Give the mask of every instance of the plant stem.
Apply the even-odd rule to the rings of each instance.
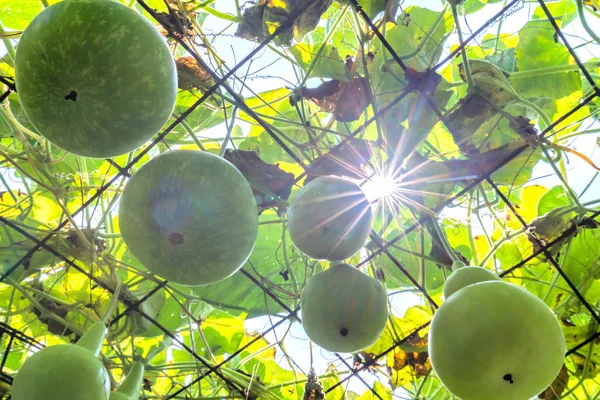
[[[224,13],[217,10],[207,5],[207,6],[203,7],[203,10],[212,15],[218,18],[226,20],[237,24],[241,22],[241,20],[237,17],[228,13]]]
[[[465,45],[463,38],[457,11],[457,5],[453,4],[451,6],[452,13],[456,28],[460,46],[461,46],[461,50],[464,68],[466,80],[468,87],[469,92],[474,89],[474,85],[473,81],[469,62]]]
[[[185,120],[181,120],[181,125],[186,131],[195,144],[203,151],[206,151],[206,149],[200,141],[196,136],[193,130]]]
[[[495,42],[494,49],[494,54],[496,54],[498,50],[500,40],[501,30],[504,20],[504,16],[503,14],[500,18],[498,25]],[[505,9],[507,4],[508,0],[504,0],[502,8]]]
[[[527,79],[538,76],[557,73],[564,72],[579,71],[580,69],[577,64],[564,64],[566,65],[561,65],[528,70],[510,73],[510,80],[512,81],[518,79]],[[596,61],[594,62],[590,62],[582,63],[586,67],[590,67],[595,68],[600,67],[600,62]],[[466,83],[461,80],[451,84],[452,87],[464,86]],[[600,78],[600,75],[594,74],[590,74],[594,77]]]
[[[7,50],[9,56],[11,60],[15,61],[16,53],[14,47],[10,39],[3,39],[3,41]],[[6,32],[3,25],[2,24],[0,20],[0,32]]]
[[[108,320],[110,316],[114,311],[118,305],[120,290],[121,290],[122,282],[118,281],[110,302],[110,303],[104,315],[101,320],[103,323],[107,323]]]
[[[452,260],[453,262],[460,261],[460,260],[452,248],[449,242],[445,233],[442,229],[437,218],[430,218],[431,223],[432,225],[438,233],[442,245],[447,254]]]
[[[49,310],[43,306],[17,282],[9,276],[6,279],[7,282],[14,287],[38,309],[42,314],[47,316],[53,320],[57,322],[66,328],[70,329],[74,332],[79,335],[83,335],[83,331],[82,331],[76,326],[75,326],[53,312]]]
[[[329,47],[328,43],[334,33],[338,32],[336,28],[341,22],[345,16],[346,12],[350,5],[349,1],[345,6],[324,39],[321,46],[320,46],[304,76],[297,87],[303,87],[306,83],[306,81],[309,77],[313,70],[316,66],[317,62],[321,60],[321,55],[325,49]]]
[[[581,135],[589,134],[600,133],[600,128],[596,129],[592,129],[581,131],[576,132],[560,137],[560,140],[564,141]]]
[[[235,105],[233,110],[232,112],[230,125],[228,126],[225,138],[224,138],[219,150],[219,156],[223,157],[227,148],[228,143],[229,143],[232,136],[233,129],[236,127],[235,122],[236,117],[238,109],[238,105]]]
[[[591,37],[599,44],[600,44],[600,38],[589,25],[587,21],[584,13],[583,2],[582,0],[576,0],[577,9],[580,21],[582,26],[590,36]]]
[[[472,250],[472,257],[474,264],[479,266],[479,259],[477,253],[477,249],[475,245],[472,229],[472,222],[471,218],[472,214],[472,194],[469,194],[468,198],[467,213],[467,224],[466,224],[468,240],[469,240],[469,244]]]
[[[581,204],[577,195],[570,186],[566,180],[566,179],[562,172],[559,170],[547,149],[545,143],[540,143],[540,146],[545,155],[548,162],[561,182],[565,190],[569,195],[574,204],[578,207],[579,210],[583,210],[584,208]]]

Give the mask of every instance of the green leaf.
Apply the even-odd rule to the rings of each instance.
[[[503,270],[508,269],[519,263],[523,260],[522,249],[519,245],[519,239],[522,239],[522,237],[517,237],[511,241],[505,242],[500,246],[495,254],[496,259],[500,262]]]
[[[285,249],[291,268],[291,272],[286,268],[282,238],[283,231],[281,222],[263,224],[269,221],[278,220],[277,214],[273,211],[265,211],[258,221],[263,223],[259,226],[258,239],[249,261],[243,268],[247,273],[263,283],[269,282],[267,288],[276,295],[289,307],[299,299],[292,298],[288,292],[299,294],[294,286],[294,276],[297,281],[299,291],[307,277],[303,258],[292,244],[288,234],[286,232],[286,245]],[[206,286],[192,288],[193,292],[211,305],[225,309],[234,314],[247,313],[251,317],[282,312],[283,308],[267,295],[240,270],[230,277],[220,282]]]
[[[594,229],[592,230],[584,229],[576,236],[571,240],[568,253],[565,256],[562,267],[566,274],[576,287],[583,282],[600,278],[600,270],[598,262],[600,259],[600,229]]]
[[[392,0],[358,0],[359,4],[368,15],[371,19],[375,19],[376,16],[386,8],[386,3]]]
[[[447,37],[452,32],[453,24],[451,13],[447,13],[440,17],[440,13],[416,6],[406,8],[405,13],[399,16],[396,25],[387,30],[385,37],[397,54],[401,57],[417,53],[414,57],[404,60],[408,66],[422,72],[427,68],[435,64],[439,59],[443,51],[443,45]],[[375,63],[378,67],[385,60],[392,58],[388,51],[382,50],[377,55]],[[383,44],[376,37],[373,41],[373,47],[378,50],[384,49]],[[373,78],[377,83],[377,77]]]
[[[538,203],[537,207],[537,211],[538,215],[543,215],[555,209],[569,204],[569,199],[568,195],[564,190],[562,186],[554,186],[541,196]]]
[[[444,282],[443,275],[439,267],[433,262],[427,259],[431,253],[432,249],[431,237],[427,234],[423,234],[423,241],[421,241],[421,231],[415,230],[404,237],[388,248],[390,255],[398,260],[401,265],[411,276],[416,281],[429,290],[433,290],[441,286]],[[381,253],[376,259],[379,266],[383,269],[386,279],[386,286],[391,289],[414,286],[409,279],[396,264],[392,261],[388,255]],[[394,229],[386,233],[386,237],[394,238],[400,234],[401,230]],[[378,249],[373,243],[371,246],[373,250]]]
[[[529,70],[571,64],[573,61],[567,48],[559,41],[555,41],[554,36],[555,31],[550,22],[535,20],[527,23],[519,32],[519,43],[516,49],[516,55],[520,73]],[[539,75],[512,81],[514,88],[521,97],[549,97],[557,99],[567,96],[581,88],[581,81],[578,71]]]
[[[380,382],[376,381],[373,386],[373,391],[370,390],[364,393],[359,399],[360,400],[392,399],[392,391],[388,388],[383,386]],[[377,392],[377,395],[373,394]]]
[[[0,20],[5,28],[16,30],[24,30],[29,24],[34,17],[42,11],[42,4],[40,0],[3,0],[0,9]]]
[[[459,6],[464,14],[470,14],[482,10],[486,5],[500,2],[504,0],[467,0]],[[457,3],[461,3],[458,0]]]
[[[520,186],[528,182],[531,178],[533,173],[533,169],[542,158],[542,151],[539,149],[526,149],[523,151],[516,157],[507,163],[491,176],[492,180],[497,184],[512,187]]]
[[[564,28],[570,23],[577,18],[577,8],[575,0],[563,0],[556,2],[549,2],[546,6],[559,27]],[[536,8],[533,14],[533,20],[547,20],[548,17],[543,8],[540,6]]]
[[[329,78],[337,80],[349,80],[344,63],[336,47],[332,46],[327,46],[318,58],[317,55],[322,45],[316,46],[300,43],[288,49],[292,54],[301,67],[307,72],[311,66],[312,68],[310,77],[317,78]]]

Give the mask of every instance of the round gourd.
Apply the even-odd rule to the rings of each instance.
[[[102,342],[106,332],[104,324],[100,322],[93,326],[76,344],[63,344],[44,348],[27,358],[15,376],[11,390],[11,400],[30,400],[34,399],[55,400],[106,400],[110,392],[110,379],[102,363],[98,358]]]
[[[241,268],[253,250],[258,232],[258,216],[256,202],[248,182],[235,166],[226,160],[208,152],[184,150],[175,150],[156,156],[139,169],[127,183],[121,198],[119,208],[119,225],[122,236],[128,248],[148,270],[172,282],[188,286],[204,285],[225,279]]]
[[[125,5],[110,0],[65,0],[44,9],[24,31],[18,43],[15,61],[16,86],[24,112],[40,134],[57,146],[74,154],[94,158],[114,157],[136,149],[158,132],[171,116],[177,95],[177,76],[174,60],[165,41],[155,27],[143,16]]]
[[[501,278],[496,274],[488,269],[477,266],[464,266],[455,270],[446,281],[444,285],[443,292],[444,298],[448,300],[448,297],[465,286],[479,282],[495,280],[496,281],[501,281]]]
[[[485,281],[463,287],[448,298],[435,313],[429,330],[429,354],[434,371],[449,391],[462,400],[526,400],[546,389],[557,376],[564,360],[566,345],[562,330],[552,311],[538,298],[523,288],[501,281]]]
[[[347,264],[338,264],[325,271],[312,276],[304,287],[301,295],[302,325],[308,337],[314,342],[324,349],[333,352],[356,352],[372,345],[381,335],[385,327],[388,315],[386,288],[376,280]]]
[[[313,180],[300,190],[294,197],[288,209],[288,228],[291,240],[301,252],[314,259],[325,259],[335,261],[350,258],[360,250],[366,241],[371,228],[372,212],[368,199],[357,184],[337,177],[319,177]]]

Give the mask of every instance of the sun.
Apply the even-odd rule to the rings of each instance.
[[[373,202],[392,195],[398,188],[398,182],[391,176],[390,176],[376,174],[362,186],[363,191],[370,202]]]

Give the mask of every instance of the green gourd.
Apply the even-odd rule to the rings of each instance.
[[[27,117],[40,134],[57,146],[76,155],[97,158],[113,157],[135,150],[153,137],[169,119],[174,109],[177,93],[177,76],[175,63],[165,39],[147,18],[132,8],[118,2],[106,0],[65,0],[47,7],[27,26],[18,43],[15,60],[15,78],[21,105]]]
[[[80,339],[76,344],[62,344],[43,348],[26,359],[14,378],[11,393],[12,400],[31,400],[35,399],[54,400],[106,400],[110,392],[110,381],[107,373],[102,363],[98,358],[106,332],[106,328],[103,322],[98,322],[91,327]]]
[[[356,183],[335,176],[317,177],[307,184],[294,196],[288,209],[288,229],[292,242],[301,252],[314,259],[324,259],[334,261],[344,260],[353,256],[363,247],[371,230],[372,216],[371,205],[362,190]]]
[[[435,313],[429,329],[429,353],[433,369],[441,381],[451,393],[463,400],[527,400],[545,390],[557,376],[564,361],[566,346],[562,329],[552,310],[540,299],[525,289],[507,282],[495,280],[486,280],[464,285],[450,294]],[[453,273],[461,272],[464,268]]]
[[[388,314],[386,289],[381,283],[348,264],[338,264],[325,271],[312,276],[304,287],[301,295],[302,325],[308,337],[323,349],[334,352],[356,352],[372,345],[381,335],[386,325]]]

